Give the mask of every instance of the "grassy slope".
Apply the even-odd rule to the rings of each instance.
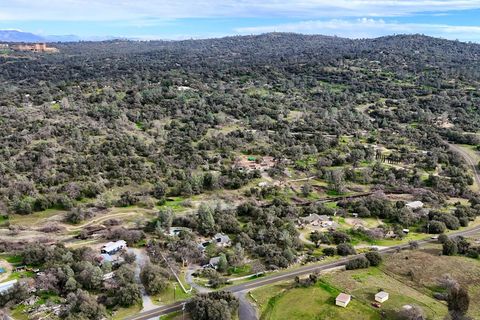
[[[394,316],[396,310],[399,310],[403,305],[412,304],[420,306],[426,313],[429,319],[440,319],[447,313],[447,309],[445,305],[422,292],[419,291],[386,274],[377,268],[370,268],[361,270],[347,271],[339,273],[335,273],[327,276],[326,281],[334,284],[339,288],[351,294],[358,300],[367,305],[374,301],[374,296],[379,290],[384,290],[390,293],[390,299],[383,304],[382,308],[390,318]]]
[[[260,319],[273,319],[277,320],[288,319],[370,319],[380,319],[380,315],[378,311],[358,301],[352,301],[347,308],[343,308],[335,306],[335,298],[340,291],[324,282],[319,282],[314,286],[307,288],[295,288],[281,292],[269,300]],[[255,292],[254,295],[261,295],[263,294]]]
[[[458,256],[439,256],[440,245],[432,246],[428,249],[415,251],[406,251],[394,255],[384,263],[383,269],[401,282],[413,287],[427,295],[432,295],[434,291],[438,288],[438,279],[447,273],[461,284],[467,286],[469,290],[470,302],[469,315],[475,319],[480,319],[480,261],[474,259]]]
[[[332,273],[322,276],[322,281],[309,288],[292,288],[292,282],[280,283],[255,290],[251,293],[256,300],[263,319],[379,319],[379,310],[374,308],[370,305],[376,292],[384,290],[390,293],[390,299],[382,305],[381,310],[385,311],[387,317],[391,319],[396,310],[407,304],[420,306],[425,312],[429,319],[442,319],[447,313],[446,303],[433,299],[433,293],[438,287],[438,278],[447,273],[457,280],[462,284],[468,285],[471,300],[469,314],[474,319],[480,318],[480,262],[476,260],[458,256],[454,257],[438,256],[439,250],[438,245],[432,245],[428,249],[415,251],[405,251],[389,256],[380,268],[373,268]],[[340,290],[352,294],[354,298],[351,304],[345,309],[334,306],[334,298]]]

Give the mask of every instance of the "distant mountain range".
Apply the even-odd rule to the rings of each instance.
[[[75,42],[83,40],[90,41],[98,41],[115,39],[115,37],[104,37],[86,38],[82,38],[76,35],[39,35],[27,32],[20,31],[16,30],[0,30],[0,42]]]

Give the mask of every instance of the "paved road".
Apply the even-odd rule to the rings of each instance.
[[[238,315],[240,320],[258,320],[257,311],[255,307],[251,302],[248,297],[248,291],[243,291],[235,293],[235,295],[239,300],[239,304]]]
[[[305,266],[261,278],[245,283],[226,288],[225,290],[234,293],[238,293],[255,289],[267,285],[282,281],[291,279],[295,277],[312,273],[326,270],[345,265],[349,261],[359,256],[360,255],[354,255],[329,263],[318,263]],[[125,320],[148,320],[163,315],[182,310],[182,306],[186,301],[181,301],[165,306],[159,307],[150,311],[142,312],[136,315],[125,318]],[[466,236],[473,235],[480,232],[480,226],[478,226],[473,228],[449,234],[450,237],[459,235]],[[409,244],[402,244],[378,250],[380,253],[384,254],[393,252],[404,249],[409,248]],[[434,239],[426,239],[418,241],[420,246],[437,241]]]
[[[448,144],[451,149],[456,152],[460,154],[471,167],[473,171],[474,175],[474,179],[475,179],[478,186],[480,189],[480,173],[475,159],[467,152],[460,147],[456,145],[452,144]]]

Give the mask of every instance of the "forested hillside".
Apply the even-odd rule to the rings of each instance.
[[[286,34],[267,34],[254,36],[172,42],[132,42],[128,41],[88,42],[56,45],[61,51],[57,54],[40,54],[7,52],[0,55],[0,197],[1,211],[25,214],[52,207],[69,209],[82,199],[93,198],[109,189],[133,184],[150,186],[150,193],[157,199],[166,196],[198,194],[216,188],[237,189],[256,176],[255,172],[246,173],[233,168],[234,159],[241,153],[275,157],[296,164],[296,169],[311,172],[333,165],[362,162],[376,153],[359,143],[342,147],[340,136],[350,135],[395,149],[393,158],[415,164],[416,168],[434,169],[438,164],[444,165],[441,174],[421,180],[416,171],[397,173],[375,171],[369,174],[377,182],[386,181],[395,186],[410,185],[429,188],[453,195],[464,194],[471,179],[461,167],[463,161],[448,152],[443,140],[472,144],[478,144],[477,132],[480,126],[480,46],[420,36],[396,36],[365,40],[352,40],[333,37]],[[143,194],[123,195],[127,204],[135,203]],[[284,175],[281,164],[270,170],[271,175]],[[301,161],[314,155],[317,160],[307,165]],[[405,144],[430,153],[411,152]]]
[[[292,318],[301,311],[308,318],[326,314],[335,319],[364,319],[423,318],[403,315],[408,310],[437,319],[449,314],[478,318],[480,297],[478,279],[480,195],[479,153],[480,137],[480,46],[416,35],[360,40],[276,33],[257,36],[169,42],[116,41],[51,44],[59,53],[20,52],[3,48],[0,60],[0,281],[10,281],[0,295],[0,303],[17,319],[141,319],[184,308],[193,319],[230,319],[248,304],[248,297],[239,300],[229,292],[196,295],[214,288],[247,293],[257,303],[264,319]],[[344,263],[348,271],[335,277],[308,273]],[[348,308],[339,308],[332,303],[341,290],[355,297]],[[390,290],[390,300],[381,306],[372,299],[379,290]],[[414,250],[428,243],[428,254]],[[283,282],[289,275],[296,281],[289,285]],[[280,286],[262,287],[281,280]],[[284,268],[281,274],[269,272]]]

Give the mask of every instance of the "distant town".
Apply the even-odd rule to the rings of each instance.
[[[54,53],[59,52],[58,48],[50,47],[45,43],[32,43],[12,44],[0,43],[0,49],[9,49],[15,51],[26,51],[40,53]]]

